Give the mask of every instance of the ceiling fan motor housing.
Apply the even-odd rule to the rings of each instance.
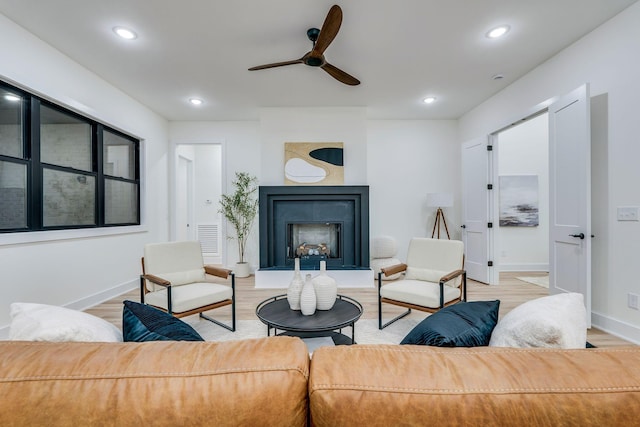
[[[311,28],[307,30],[307,36],[309,39],[311,41],[315,43],[317,41],[320,31],[320,29],[316,28]]]

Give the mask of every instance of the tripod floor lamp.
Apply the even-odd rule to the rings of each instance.
[[[440,239],[440,231],[441,225],[443,225],[448,239],[450,239],[450,237],[443,210],[442,208],[453,206],[453,194],[449,193],[427,193],[427,207],[436,207],[437,210],[431,237],[434,238],[437,231],[437,238]]]

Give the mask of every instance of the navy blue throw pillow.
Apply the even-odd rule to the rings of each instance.
[[[128,342],[159,341],[205,341],[191,326],[177,318],[153,307],[128,300],[125,300],[123,310],[123,341]]]
[[[427,317],[410,331],[400,344],[413,344],[444,347],[465,347],[488,346],[492,332],[498,321],[499,300],[489,301],[461,302],[447,307]]]

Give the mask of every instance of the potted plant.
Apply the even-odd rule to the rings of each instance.
[[[235,231],[235,236],[229,236],[230,239],[237,238],[239,260],[236,266],[235,273],[236,277],[248,277],[250,274],[249,264],[244,259],[247,240],[258,210],[258,201],[255,195],[257,188],[257,178],[245,172],[236,172],[236,177],[232,184],[235,190],[230,194],[222,195],[220,201],[220,207],[219,211],[233,227]]]

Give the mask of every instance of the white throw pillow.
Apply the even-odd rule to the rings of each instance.
[[[576,293],[564,293],[531,300],[518,306],[505,315],[498,323],[493,332],[488,346],[501,347],[517,347],[521,348],[536,347],[559,348],[585,348],[587,337],[586,312],[582,294]]]
[[[392,258],[396,256],[397,250],[397,244],[394,238],[390,236],[381,236],[377,237],[374,237],[371,241],[370,251],[372,259],[387,258]]]
[[[61,307],[34,303],[11,303],[10,310],[11,320],[9,335],[9,340],[26,341],[52,341],[59,342],[72,341],[123,342],[122,332],[114,325],[98,317],[82,312]]]

